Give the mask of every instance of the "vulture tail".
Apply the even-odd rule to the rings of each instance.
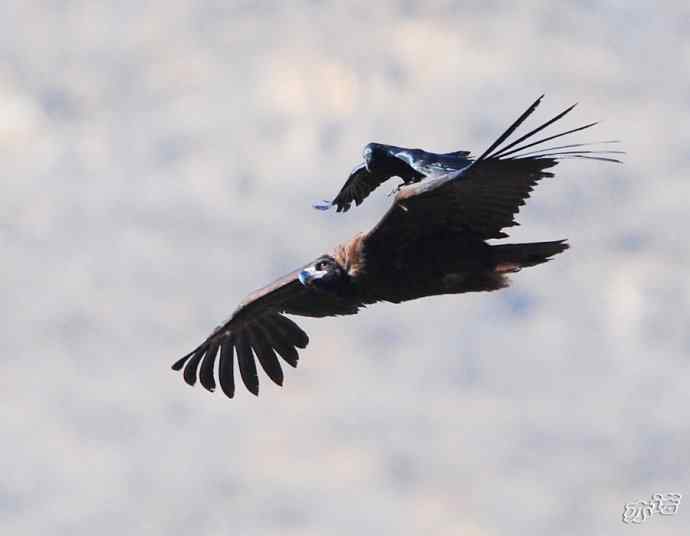
[[[547,262],[554,256],[566,250],[570,247],[564,239],[559,241],[528,243],[520,244],[495,245],[491,246],[491,250],[496,268],[496,272],[505,273],[518,271],[522,268],[534,266]]]

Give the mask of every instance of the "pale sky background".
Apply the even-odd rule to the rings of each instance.
[[[0,534],[7,535],[466,535],[686,535],[690,524],[690,255],[686,230],[690,203],[690,4],[678,2],[501,2],[241,2],[169,0],[101,2],[8,0],[0,4],[0,246],[2,250],[2,372],[0,376]],[[400,306],[378,305],[353,318],[298,320],[312,337],[297,369],[288,369],[282,390],[263,378],[259,399],[242,390],[234,400],[185,385],[168,367],[224,320],[246,294],[374,224],[389,204],[385,187],[363,206],[344,215],[313,211],[311,202],[334,195],[370,140],[447,152],[463,148],[480,152],[543,91],[547,94],[535,121],[580,102],[563,127],[604,120],[576,141],[619,138],[627,152],[624,165],[565,161],[522,211],[512,242],[570,238],[572,249],[553,262],[515,275],[512,288],[500,292],[426,299]],[[620,522],[624,504],[661,490],[687,494],[676,517],[654,517],[635,529]]]

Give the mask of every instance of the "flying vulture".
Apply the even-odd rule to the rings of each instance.
[[[475,159],[466,151],[440,154],[373,143],[366,145],[363,155],[364,162],[353,171],[342,189],[329,205],[336,206],[338,211],[348,211],[352,202],[359,204],[369,193],[391,177],[403,178],[390,208],[374,227],[248,296],[225,323],[217,327],[203,343],[173,364],[174,371],[182,370],[185,382],[193,386],[197,380],[210,392],[218,385],[230,399],[235,393],[235,358],[242,382],[251,393],[258,395],[259,385],[256,360],[274,383],[282,385],[284,377],[280,359],[295,367],[298,361],[298,349],[305,349],[309,341],[307,334],[285,314],[319,317],[355,314],[366,305],[381,301],[397,303],[435,295],[497,290],[509,284],[507,274],[544,263],[569,247],[565,240],[531,243],[490,245],[485,240],[506,237],[505,228],[517,225],[513,218],[538,181],[554,175],[549,169],[565,158],[583,158],[619,162],[614,158],[601,154],[621,152],[585,150],[578,144],[543,147],[543,143],[591,127],[594,123],[536,140],[535,135],[570,112],[573,106],[511,142],[507,139],[534,111],[541,101],[541,96],[487,149]]]

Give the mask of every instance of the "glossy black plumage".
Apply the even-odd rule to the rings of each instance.
[[[381,183],[397,175],[404,181],[389,209],[374,227],[268,286],[250,294],[227,321],[216,329],[202,344],[173,364],[173,370],[183,369],[184,381],[193,386],[197,380],[209,391],[215,390],[214,367],[218,363],[217,377],[222,391],[231,399],[235,392],[234,361],[236,357],[242,382],[251,393],[258,394],[259,382],[256,361],[275,384],[282,385],[285,377],[280,359],[295,367],[299,358],[298,349],[305,349],[309,341],[307,334],[284,314],[318,317],[356,314],[363,306],[380,301],[397,303],[433,295],[496,290],[508,286],[507,274],[546,262],[569,247],[564,240],[519,244],[490,245],[485,240],[506,237],[505,229],[517,224],[514,217],[539,181],[554,176],[551,170],[561,159],[572,158],[619,161],[604,155],[618,152],[582,150],[583,143],[536,149],[542,143],[591,127],[593,123],[535,141],[531,137],[571,112],[571,107],[512,142],[506,142],[539,105],[541,96],[476,160],[465,151],[441,154],[370,143],[365,149],[365,163],[355,169],[333,202],[339,211],[347,210],[353,201],[358,204]]]
[[[369,143],[364,150],[365,162],[354,168],[343,187],[330,204],[337,207],[337,212],[344,212],[350,209],[352,202],[358,205],[375,189],[381,184],[393,177],[398,177],[402,179],[404,184],[418,181],[433,173],[441,173],[459,170],[466,166],[469,162],[469,151],[458,151],[450,153],[437,154],[418,149],[413,149],[374,143]]]
[[[221,349],[218,375],[221,388],[225,395],[231,398],[234,396],[235,389],[234,378],[234,346],[231,337],[227,336],[221,342]],[[213,391],[214,389],[210,387],[206,387],[209,391]]]

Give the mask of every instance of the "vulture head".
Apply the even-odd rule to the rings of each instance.
[[[305,287],[326,293],[344,297],[351,294],[352,285],[350,277],[345,269],[330,255],[323,255],[316,260],[313,264],[305,268],[299,273],[298,278],[301,284]]]

